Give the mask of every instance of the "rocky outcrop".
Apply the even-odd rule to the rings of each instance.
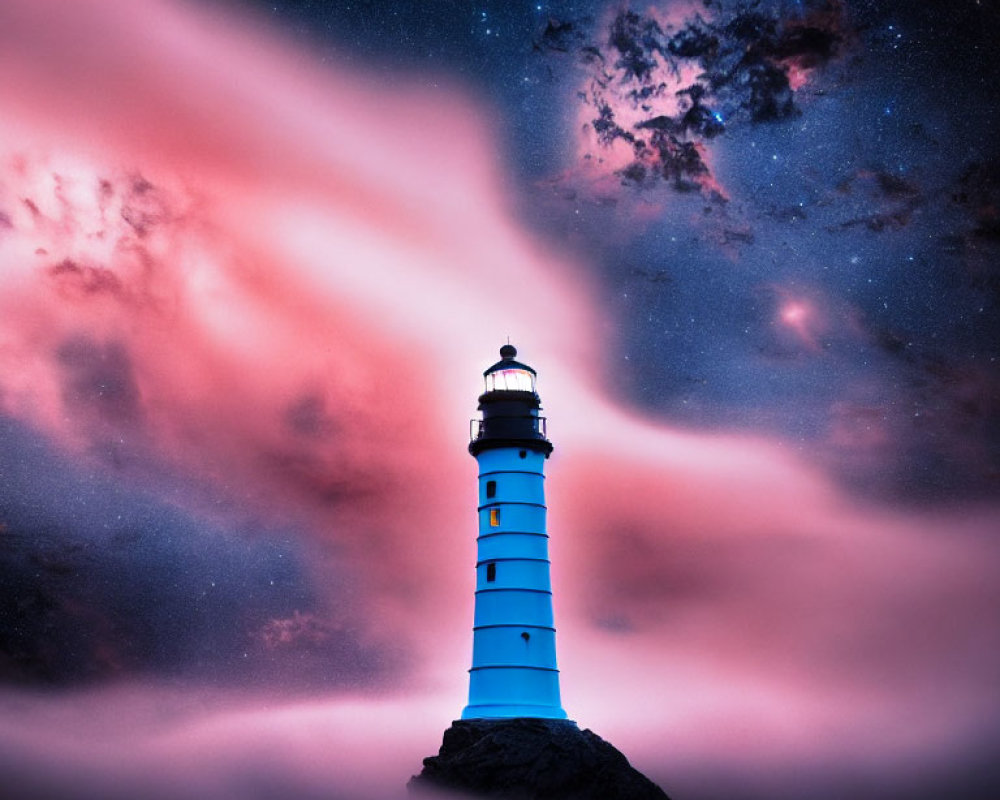
[[[589,730],[580,730],[572,721],[519,718],[499,720],[456,720],[445,733],[439,755],[425,758],[422,772],[410,780],[408,787],[412,797],[419,798],[424,790],[452,790],[469,796],[510,800],[670,800],[659,787],[631,766],[625,756],[610,744]]]

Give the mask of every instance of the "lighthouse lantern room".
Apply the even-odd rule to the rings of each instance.
[[[509,344],[500,349],[501,360],[484,372],[485,390],[478,400],[482,418],[472,421],[469,451],[477,460],[479,471],[478,527],[473,652],[468,704],[462,712],[462,719],[524,717],[566,719],[561,703],[556,655],[544,489],[544,463],[554,448],[547,438],[534,369],[515,360],[518,351]]]

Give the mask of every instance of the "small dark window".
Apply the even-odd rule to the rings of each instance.
[[[496,565],[493,561],[487,564],[486,577],[487,582],[494,582],[496,579]]]
[[[524,450],[520,450],[519,452],[519,456],[522,460],[526,458],[526,451]]]
[[[496,495],[496,480],[491,480],[486,482],[486,498],[494,498]]]

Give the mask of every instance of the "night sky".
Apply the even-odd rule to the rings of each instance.
[[[677,800],[990,799],[1000,796],[1000,503],[1000,100],[1000,10],[994,3],[659,0],[655,2],[148,2],[7,0],[0,5],[0,795],[4,797],[396,798],[464,705],[471,651],[476,479],[465,445],[484,370],[508,338],[535,369],[555,451],[546,469],[563,706],[578,723],[606,737]]]

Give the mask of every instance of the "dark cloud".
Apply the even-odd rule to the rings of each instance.
[[[167,199],[152,183],[140,175],[134,175],[128,183],[120,211],[122,218],[135,232],[140,237],[145,237],[152,227],[169,221],[171,213]],[[108,195],[112,192],[110,181],[105,181],[101,184],[102,192]]]
[[[562,53],[568,53],[586,45],[586,35],[581,28],[582,24],[589,23],[590,19],[575,23],[571,21],[556,19],[549,17],[541,33],[532,45],[536,51],[554,51]],[[595,53],[598,57],[600,53]]]
[[[648,85],[658,64],[655,54],[664,55],[664,34],[658,23],[653,19],[629,10],[624,10],[617,14],[610,24],[607,35],[607,45],[611,55],[610,62],[623,73],[622,82]]]
[[[286,411],[285,418],[290,430],[299,435],[312,438],[324,438],[333,434],[336,429],[335,419],[328,413],[326,400],[321,392],[307,392],[290,403]]]
[[[977,162],[967,166],[952,188],[950,198],[954,206],[962,213],[964,224],[962,230],[940,237],[940,245],[946,256],[955,257],[962,266],[964,282],[989,296],[993,305],[1000,301],[1000,167],[995,163],[985,164]]]
[[[839,182],[836,187],[837,198],[834,205],[865,209],[863,213],[826,227],[828,231],[844,231],[861,226],[876,233],[901,229],[910,224],[916,211],[924,206],[933,198],[933,194],[925,192],[913,181],[904,176],[882,169],[864,169],[856,171]]]
[[[227,528],[215,520],[194,517],[135,488],[73,463],[56,453],[40,435],[5,417],[0,419],[0,539],[4,544],[0,554],[0,680],[11,684],[72,686],[138,678],[268,686],[272,689],[338,689],[381,681],[388,656],[361,645],[343,616],[330,606],[330,585],[316,593],[303,562],[307,557],[296,533],[262,530],[258,524]],[[313,636],[275,634],[284,627],[294,634],[296,626],[314,631]]]
[[[75,408],[83,407],[85,415],[104,422],[128,426],[137,422],[141,412],[139,395],[131,360],[122,342],[100,343],[84,336],[65,341],[56,351],[56,359],[64,372],[63,399],[68,406]]]
[[[668,269],[649,269],[644,267],[634,266],[629,269],[629,274],[634,277],[655,284],[670,284],[673,280]]]
[[[880,409],[880,417],[889,419],[896,432],[892,439],[902,445],[898,457],[900,468],[884,476],[894,490],[925,503],[955,502],[970,495],[988,497],[1000,490],[1000,462],[997,446],[1000,441],[1000,379],[994,370],[973,358],[957,359],[947,353],[913,345],[914,337],[906,332],[878,328],[873,333],[878,347],[901,365],[900,380],[904,382],[908,403],[904,408]],[[906,468],[906,464],[920,465],[918,469]]]
[[[49,273],[60,287],[68,288],[88,294],[95,293],[108,293],[113,295],[120,294],[123,288],[121,281],[113,271],[102,267],[81,265],[72,260],[67,258],[50,268]]]

